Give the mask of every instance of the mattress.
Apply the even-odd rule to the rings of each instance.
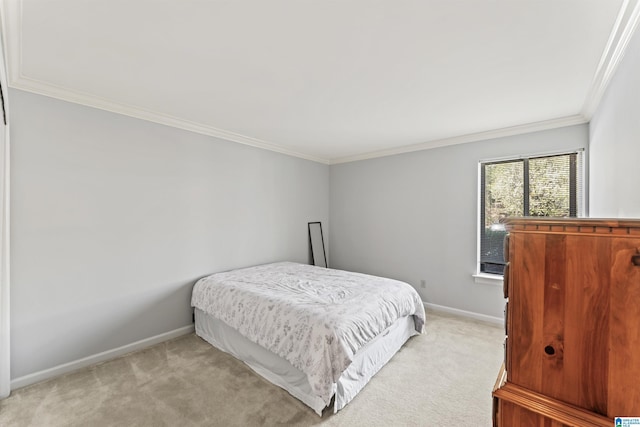
[[[195,326],[196,334],[218,349],[232,355],[246,364],[255,372],[270,382],[282,388],[315,411],[320,417],[326,405],[323,400],[314,394],[305,374],[285,359],[243,337],[240,333],[219,320],[195,308]],[[343,373],[334,386],[334,413],[345,407],[364,387],[377,372],[393,357],[409,338],[418,334],[412,316],[407,316],[398,320],[358,352],[350,366]]]
[[[424,308],[417,292],[407,283],[379,277],[294,263],[275,263],[211,275],[198,281],[193,289],[192,304],[201,319],[208,318],[216,324],[199,325],[202,336],[217,347],[234,355],[251,365],[253,354],[261,354],[259,362],[263,366],[253,369],[266,377],[270,375],[258,370],[263,369],[280,377],[269,380],[285,382],[288,391],[320,413],[318,408],[327,407],[334,396],[336,411],[345,405],[394,353],[411,336],[422,332],[424,323]],[[273,366],[269,359],[272,354],[290,364]],[[243,355],[245,340],[268,352],[259,351],[254,347]],[[303,376],[305,381],[295,379],[291,375]],[[205,325],[209,332],[204,337]],[[276,371],[287,367],[284,373]]]

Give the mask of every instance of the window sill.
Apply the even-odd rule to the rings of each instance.
[[[473,274],[475,283],[487,285],[503,286],[503,277],[502,275],[482,273]]]

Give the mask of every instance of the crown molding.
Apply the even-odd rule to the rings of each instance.
[[[587,120],[591,119],[597,108],[607,88],[609,83],[624,55],[628,44],[632,37],[637,27],[640,20],[640,0],[624,0],[619,12],[608,41],[603,52],[594,76],[591,87],[584,104],[581,113]]]
[[[7,57],[9,86],[18,89],[120,114],[255,147],[328,165],[344,163],[423,150],[496,138],[579,124],[588,123],[595,111],[611,79],[640,20],[640,0],[624,0],[593,79],[591,86],[580,113],[572,116],[431,141],[417,144],[330,159],[293,150],[277,144],[207,125],[117,102],[29,78],[22,74],[22,39],[22,0],[0,0],[2,8],[3,40]]]
[[[3,39],[8,57],[8,78],[10,87],[70,102],[116,113],[189,131],[267,150],[324,164],[329,164],[329,159],[292,150],[283,146],[208,125],[194,122],[158,112],[146,110],[135,106],[117,102],[94,95],[73,90],[27,77],[22,72],[22,0],[1,0],[4,35]]]
[[[324,164],[330,164],[328,159],[295,151],[279,145],[211,126],[186,120],[162,113],[150,111],[134,106],[116,102],[93,95],[77,91],[28,78],[21,77],[9,85],[14,88],[70,102],[132,117],[217,138],[263,149]]]
[[[426,150],[441,147],[468,143],[535,132],[569,126],[583,124],[589,121],[581,115],[572,116],[509,127],[436,140],[384,150],[362,154],[331,159],[330,163],[331,165],[375,158]]]
[[[503,137],[580,124],[589,122],[583,115],[579,115],[481,132],[388,149],[376,151],[355,155],[329,159],[288,149],[283,146],[214,127],[147,110],[137,107],[115,102],[90,94],[83,93],[21,76],[9,85],[10,87],[62,100],[124,115],[225,140],[259,148],[328,165],[344,163],[418,151]]]
[[[580,114],[568,117],[555,119],[511,127],[421,143],[392,149],[376,151],[357,155],[334,158],[329,161],[331,165],[369,159],[424,150],[451,145],[461,144],[478,141],[574,125],[588,123],[591,119],[601,100],[607,88],[609,83],[625,53],[627,46],[635,31],[640,21],[640,0],[624,0],[599,63],[586,99]]]

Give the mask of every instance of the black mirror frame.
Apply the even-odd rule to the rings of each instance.
[[[314,222],[308,222],[308,228],[309,246],[311,257],[311,264],[313,265],[327,268],[328,266],[326,257],[326,253],[324,244],[324,240],[322,228],[322,223],[318,221]],[[317,244],[322,244],[322,252],[323,260],[316,260],[314,256],[314,243],[312,237],[311,229],[312,225],[317,225],[319,226],[321,242],[314,242]],[[324,261],[324,263],[321,262]]]

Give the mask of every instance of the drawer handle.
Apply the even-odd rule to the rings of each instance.
[[[636,266],[640,266],[640,251],[637,251],[639,252],[634,255],[633,255],[631,260],[634,265]]]
[[[544,350],[547,355],[553,355],[555,354],[555,350],[553,346],[549,345],[545,347]]]

